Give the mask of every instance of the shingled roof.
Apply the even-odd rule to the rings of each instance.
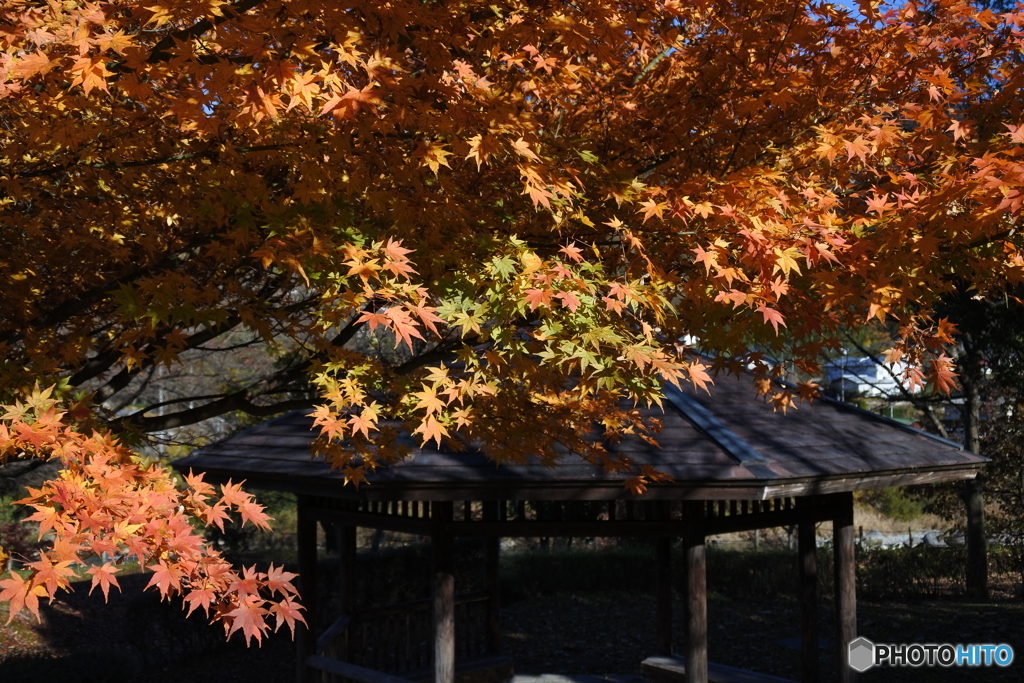
[[[667,387],[663,408],[649,408],[644,412],[663,421],[657,447],[633,438],[609,446],[642,464],[652,464],[676,481],[650,487],[645,498],[764,499],[973,478],[987,459],[964,450],[963,446],[874,414],[823,397],[782,414],[755,394],[748,377],[717,376],[711,393]],[[480,452],[455,453],[414,447],[411,459],[371,474],[368,485],[357,490],[343,484],[343,475],[311,457],[309,447],[314,435],[308,411],[298,411],[276,418],[197,451],[173,464],[177,469],[205,472],[214,479],[246,480],[253,486],[306,494],[353,498],[441,500],[541,498],[598,499],[626,497],[621,475],[611,475],[569,454],[557,466],[496,464]]]

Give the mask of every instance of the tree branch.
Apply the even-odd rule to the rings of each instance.
[[[162,406],[197,399],[193,398],[178,399],[150,406],[114,421],[122,427],[132,426],[144,432],[161,431],[199,422],[233,411],[241,411],[254,416],[267,416],[314,405],[314,399],[295,399],[267,406],[254,405],[250,399],[257,396],[266,396],[298,390],[286,388],[304,375],[315,361],[326,359],[326,350],[280,371],[244,389],[228,394],[221,394],[203,397],[207,398],[220,397],[202,406],[161,416],[146,417],[145,413]],[[366,324],[357,322],[355,316],[329,343],[334,347],[344,346]],[[262,385],[266,390],[258,390]],[[373,306],[372,301],[367,307]]]
[[[216,27],[235,18],[267,1],[265,0],[240,0],[234,4],[226,7],[221,7],[222,15],[214,19],[206,18],[187,28],[172,33],[157,43],[151,50],[145,63],[154,64],[169,60],[173,56],[168,52],[178,43],[185,42],[196,38]],[[110,70],[124,72],[129,68],[120,66]]]
[[[293,410],[312,407],[315,399],[310,398],[285,400],[268,406],[262,406],[251,403],[248,389],[226,395],[202,406],[164,416],[147,417],[143,414],[152,408],[148,408],[116,421],[116,424],[122,427],[132,426],[144,432],[163,431],[197,423],[230,412],[241,411],[253,416],[262,417],[270,416]]]
[[[79,371],[69,378],[69,384],[77,386],[103,373],[116,363],[123,355],[115,349],[96,356],[86,362]],[[217,337],[240,324],[241,318],[235,315],[219,325],[207,328],[186,338],[183,350],[196,348],[200,345]],[[146,347],[145,353],[156,349],[153,344]],[[157,331],[158,336],[162,332],[167,333],[167,327]]]
[[[449,346],[436,348],[428,352],[416,356],[396,367],[393,371],[399,375],[405,375],[419,368],[451,358],[455,354],[456,350],[466,345],[475,346],[478,341],[478,337],[474,336],[473,337],[457,340],[457,343]]]
[[[30,328],[40,330],[55,326],[99,302],[111,292],[123,285],[163,270],[173,268],[178,265],[182,254],[204,245],[219,237],[219,232],[204,233],[191,242],[173,251],[157,262],[65,300],[47,312],[40,314],[18,327],[22,329]],[[9,343],[21,340],[25,336],[23,332],[12,330],[0,335],[0,342]]]
[[[921,400],[907,389],[900,378],[887,366],[876,358],[876,355],[855,340],[848,332],[844,330],[844,335],[850,343],[879,367],[883,369],[894,381],[901,396],[924,414],[926,419],[934,430],[943,438],[948,439],[948,433],[944,426],[934,413],[931,406],[925,401]]]
[[[51,166],[41,169],[12,174],[20,179],[40,177],[57,174],[75,167],[80,167],[104,170],[116,170],[157,165],[204,158],[214,158],[220,155],[220,150],[211,149],[200,152],[182,153],[145,160],[121,162],[89,162],[77,161],[73,163]],[[266,151],[275,151],[283,149],[289,145],[281,144],[279,145],[265,145],[234,148],[233,152],[242,154]]]

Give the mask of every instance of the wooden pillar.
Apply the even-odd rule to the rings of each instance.
[[[658,537],[655,541],[656,601],[656,625],[657,637],[656,650],[659,655],[671,655],[673,638],[672,627],[672,578],[671,537]],[[658,520],[664,522],[670,519],[667,501],[658,501],[655,508]]]
[[[687,610],[687,628],[685,650],[686,683],[708,683],[707,620],[706,554],[701,502],[689,502],[686,507],[687,521],[684,542],[684,555],[686,564]]]
[[[433,590],[434,679],[434,683],[453,683],[455,663],[454,582],[453,541],[449,524],[453,518],[453,506],[451,502],[433,502],[432,507],[434,526],[432,537],[434,579]]]
[[[816,683],[820,680],[819,667],[819,636],[816,546],[816,538],[815,521],[803,518],[798,524],[799,599],[801,618],[800,641],[801,645],[802,679],[803,683]]]
[[[305,665],[306,659],[314,653],[317,631],[317,579],[316,575],[317,561],[317,523],[310,513],[308,500],[301,496],[297,499],[297,554],[299,575],[298,584],[301,601],[304,608],[304,617],[308,626],[304,628],[300,626],[296,629],[296,646],[298,658],[297,667],[297,682],[302,683],[312,683],[320,678],[318,673]]]
[[[848,646],[857,637],[856,620],[856,576],[852,493],[845,493],[837,496],[843,509],[834,520],[835,602],[836,606],[839,676],[840,683],[855,683],[857,674],[848,664],[849,651]]]
[[[489,593],[486,609],[486,640],[488,654],[497,654],[500,650],[500,547],[501,541],[500,537],[485,539],[485,586]],[[483,505],[484,521],[499,522],[499,505],[504,503],[499,501],[486,501]]]

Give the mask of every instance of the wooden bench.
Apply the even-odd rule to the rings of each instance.
[[[681,656],[653,656],[643,661],[641,667],[641,676],[653,683],[686,683],[685,659]],[[713,683],[797,683],[791,680],[747,670],[714,663],[708,663],[708,680]]]

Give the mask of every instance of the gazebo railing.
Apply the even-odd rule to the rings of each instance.
[[[432,665],[433,646],[432,633],[432,598],[358,610],[354,616],[340,618],[317,639],[317,653],[368,671],[374,671],[399,676],[410,674],[416,676],[429,671]],[[494,654],[487,638],[487,605],[490,595],[487,591],[476,591],[455,595],[456,660],[470,660]]]

